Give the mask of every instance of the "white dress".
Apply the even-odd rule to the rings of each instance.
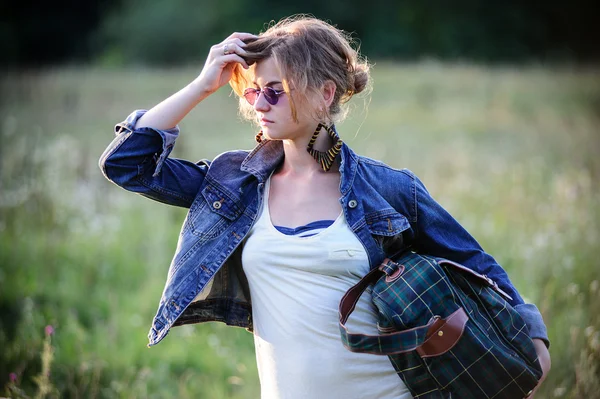
[[[338,309],[341,296],[368,272],[369,264],[366,252],[347,224],[342,212],[332,225],[306,237],[287,235],[277,230],[271,221],[268,209],[269,185],[267,180],[262,210],[245,243],[242,255],[243,268],[248,279],[252,301],[255,349],[263,399],[360,399],[364,398],[407,399],[412,397],[386,356],[352,353],[342,345],[338,324]],[[361,298],[348,324],[349,331],[367,334],[378,334],[376,326],[376,310],[367,291]]]

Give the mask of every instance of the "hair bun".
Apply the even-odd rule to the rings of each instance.
[[[358,94],[365,90],[369,83],[370,76],[369,72],[369,68],[368,64],[364,63],[357,63],[354,67],[352,73],[352,79],[353,83],[350,88],[354,94]]]

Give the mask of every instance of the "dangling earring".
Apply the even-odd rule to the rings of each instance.
[[[257,143],[261,143],[263,140],[263,134],[262,129],[260,132],[256,134],[255,139],[255,140]]]
[[[319,123],[307,146],[307,150],[321,166],[326,173],[331,167],[335,159],[340,152],[342,147],[342,141],[336,133],[334,125],[329,126]],[[313,147],[321,128],[324,128],[335,143],[330,149],[325,152],[315,150]]]

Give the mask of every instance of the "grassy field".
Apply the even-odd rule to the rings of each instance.
[[[112,127],[135,108],[149,108],[193,79],[198,70],[137,70],[56,69],[38,73],[11,74],[2,80],[0,166],[0,397],[139,398],[258,398],[259,390],[252,339],[248,332],[213,323],[175,328],[161,344],[148,350],[146,336],[158,302],[185,210],[165,206],[124,191],[104,180],[97,166],[98,158],[113,136]],[[358,152],[416,172],[434,196],[503,264],[522,295],[540,307],[549,329],[553,369],[538,398],[594,398],[600,391],[600,71],[596,69],[493,68],[427,63],[396,65],[381,63],[374,67],[374,91],[369,98],[355,99],[351,117],[338,127],[343,139]],[[224,150],[253,147],[254,128],[238,120],[235,99],[224,88],[192,112],[181,124],[182,133],[173,155],[193,160],[211,158]]]

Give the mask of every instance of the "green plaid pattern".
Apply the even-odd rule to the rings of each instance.
[[[394,261],[373,270],[346,294],[340,305],[340,329],[344,345],[351,351],[388,355],[395,369],[415,398],[497,398],[525,398],[537,384],[542,375],[536,352],[524,321],[502,296],[493,281],[451,261],[407,252]],[[427,333],[434,322],[440,318],[445,319],[462,308],[468,317],[461,337],[450,349],[436,356],[420,356],[416,349],[428,338]],[[382,333],[376,337],[349,333],[344,324],[362,292],[375,280],[372,296],[379,313],[378,327]],[[392,280],[392,274],[403,267],[403,271],[398,278]]]

